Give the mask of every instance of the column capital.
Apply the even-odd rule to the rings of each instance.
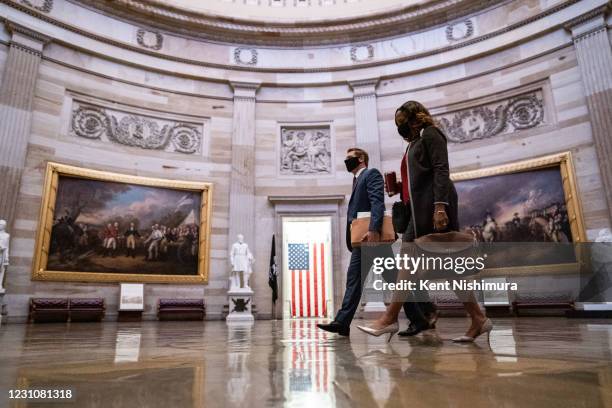
[[[610,11],[610,5],[609,3],[591,10],[588,12],[574,18],[564,24],[565,29],[571,32],[574,40],[578,40],[585,36],[594,32],[607,29],[607,24],[606,19],[607,15]]]
[[[230,81],[230,85],[234,92],[234,99],[250,100],[254,101],[257,91],[262,83],[256,82],[232,81]]]
[[[36,54],[42,54],[44,46],[52,40],[52,38],[40,32],[30,28],[11,21],[6,21],[5,24],[7,30],[11,35],[10,43],[12,46],[16,46]]]
[[[375,96],[376,92],[376,87],[381,79],[378,78],[367,79],[354,81],[349,81],[348,83],[350,87],[351,87],[353,91],[354,97],[364,97]]]

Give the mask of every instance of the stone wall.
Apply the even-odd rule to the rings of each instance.
[[[30,296],[98,296],[106,298],[108,313],[112,316],[116,311],[118,299],[118,284],[31,282],[30,277],[46,162],[51,161],[95,169],[133,175],[214,183],[211,259],[208,285],[180,285],[146,284],[146,314],[153,315],[158,297],[205,297],[211,316],[219,315],[226,300],[225,293],[227,278],[228,185],[231,144],[232,114],[232,102],[198,98],[129,85],[98,76],[86,74],[45,60],[41,67],[34,98],[34,114],[24,174],[19,195],[19,206],[12,234],[12,264],[7,277],[7,288],[10,294],[8,312],[11,318],[27,315],[27,303]],[[105,140],[91,140],[77,136],[69,129],[74,100],[87,101],[102,105],[112,103],[124,111],[144,113],[160,121],[176,115],[189,116],[191,120],[204,122],[203,143],[206,153],[187,154],[147,149],[119,144]]]
[[[2,80],[2,76],[4,72],[4,68],[5,66],[8,49],[4,44],[0,44],[0,81]]]
[[[32,114],[12,233],[11,265],[6,279],[9,321],[24,321],[30,296],[101,296],[106,299],[110,320],[117,311],[118,285],[32,281],[30,277],[46,161],[52,161],[127,174],[214,183],[210,279],[207,285],[146,284],[146,317],[153,318],[158,297],[206,297],[209,318],[219,318],[227,301],[228,249],[238,232],[248,232],[256,261],[252,284],[259,318],[272,315],[268,274],[271,235],[280,228],[271,197],[298,196],[323,201],[332,194],[340,201],[335,231],[334,297],[337,305],[342,296],[348,253],[344,248],[345,213],[352,179],[343,167],[345,149],[356,144],[367,146],[382,171],[397,170],[403,147],[393,122],[394,109],[410,98],[424,102],[440,120],[480,107],[526,106],[528,117],[506,117],[506,126],[488,125],[466,139],[459,134],[449,146],[452,172],[472,170],[569,150],[574,154],[579,192],[588,236],[592,240],[601,228],[610,227],[610,211],[604,184],[605,177],[595,146],[593,107],[605,107],[606,100],[588,95],[581,65],[591,60],[579,60],[574,41],[581,33],[573,28],[586,13],[586,20],[605,14],[600,0],[549,4],[549,10],[534,1],[526,8],[513,1],[472,16],[469,25],[464,19],[435,25],[400,38],[380,40],[372,49],[366,44],[313,48],[267,48],[259,53],[258,64],[245,66],[242,53],[235,62],[234,47],[179,35],[164,37],[161,50],[151,48],[156,37],[144,36],[139,43],[137,33],[141,26],[68,2],[57,0],[50,13],[28,10],[9,1],[0,3],[0,17],[33,31],[0,29],[0,79],[6,79],[5,67],[10,43],[18,31],[22,42],[33,35],[42,50],[32,98]],[[165,123],[184,121],[200,129],[202,143],[185,154],[174,147],[155,149],[139,147],[135,141],[92,138],[71,129],[71,114],[76,106],[95,106],[114,115],[134,115]],[[303,134],[313,154],[307,157],[292,154]],[[81,16],[70,30],[64,23],[70,10]],[[315,204],[305,199],[296,211],[310,212]],[[0,148],[16,143],[7,136]],[[250,173],[240,179],[243,167]]]

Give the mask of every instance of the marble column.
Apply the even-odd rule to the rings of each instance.
[[[354,97],[355,128],[356,134],[356,146],[362,148],[368,152],[369,158],[369,167],[379,169],[382,173],[381,164],[380,141],[378,124],[377,103],[376,88],[379,78],[350,82]],[[377,315],[386,309],[382,293],[378,292],[373,289],[373,277],[371,274],[365,282],[364,297],[366,303],[363,310],[365,318],[371,318]]]
[[[605,195],[607,202],[609,219],[612,224],[612,99],[612,51],[606,23],[606,13],[610,11],[608,6],[604,6],[583,15],[569,22],[566,27],[572,34],[585,91],[592,129]]]
[[[259,85],[254,83],[231,82],[234,92],[232,147],[232,158],[230,188],[229,229],[229,247],[235,240],[237,234],[243,234],[245,240],[251,247],[255,247],[255,96]]]
[[[0,172],[2,179],[0,186],[0,219],[7,219],[9,231],[14,220],[21,177],[24,168],[28,142],[31,128],[31,120],[35,86],[44,45],[49,41],[48,37],[22,26],[7,22],[7,29],[12,34],[2,82],[0,87]]]
[[[356,135],[356,146],[362,148],[368,152],[369,158],[369,166],[380,169],[381,162],[379,130],[378,126],[377,105],[376,88],[379,78],[360,81],[350,82],[350,85],[353,90],[354,98],[355,125]]]

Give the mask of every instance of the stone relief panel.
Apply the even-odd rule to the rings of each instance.
[[[156,50],[160,50],[163,45],[163,37],[161,33],[153,31],[148,31],[140,28],[137,32],[137,43],[141,46],[145,48]]]
[[[74,101],[71,116],[71,120],[69,133],[75,136],[93,140],[101,140],[145,149],[192,154],[201,153],[203,141],[203,124],[189,123],[121,111],[78,101]]]
[[[448,41],[457,41],[466,39],[472,36],[474,32],[474,26],[472,21],[468,19],[451,25],[447,26],[446,31],[446,37]]]
[[[53,7],[53,0],[19,0],[22,4],[35,9],[39,11],[47,13],[51,11]]]
[[[544,115],[543,91],[541,89],[516,96],[500,101],[444,114],[436,115],[436,120],[447,136],[450,142],[459,143],[466,143],[474,140],[490,138],[497,135],[510,133],[543,125],[545,123]]]
[[[332,174],[332,148],[330,126],[305,127],[291,126],[281,126],[280,131],[280,175],[297,175]]]

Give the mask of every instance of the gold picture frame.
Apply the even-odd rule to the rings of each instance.
[[[581,264],[581,249],[580,244],[587,241],[582,208],[579,198],[576,176],[571,151],[567,151],[559,153],[497,166],[451,174],[451,178],[455,183],[466,180],[472,180],[485,177],[495,176],[559,167],[561,179],[571,232],[575,249],[577,262],[528,266],[521,266],[504,268],[484,269],[482,277],[499,276],[576,273],[580,272]]]
[[[213,183],[173,180],[127,175],[103,171],[87,169],[53,162],[47,163],[42,202],[40,211],[35,254],[32,273],[32,280],[43,281],[69,281],[110,283],[127,282],[195,284],[207,283],[210,263],[210,243],[211,227],[212,195]],[[199,193],[200,197],[197,264],[197,275],[144,274],[105,272],[70,271],[49,270],[47,267],[49,259],[49,252],[59,184],[61,175],[73,178],[151,187],[156,187],[175,190],[182,190],[193,193]]]

